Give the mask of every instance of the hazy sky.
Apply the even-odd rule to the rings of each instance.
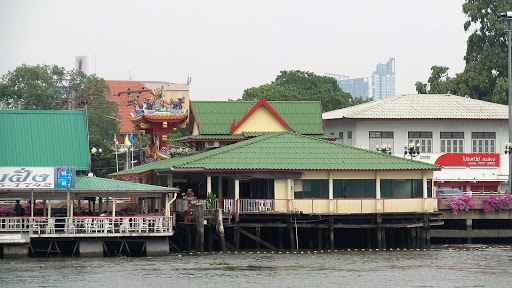
[[[126,1],[20,1],[0,0],[0,76],[22,64],[55,64],[70,69],[74,68],[75,56],[87,55],[89,59],[89,71],[109,80],[128,80],[131,72],[132,80],[156,80],[185,84],[188,74],[192,77],[190,96],[192,100],[224,100],[241,98],[244,89],[271,82],[283,70],[303,70],[322,75],[326,72],[358,77],[370,77],[378,63],[385,63],[391,57],[396,58],[396,94],[415,93],[414,82],[428,80],[431,65],[449,66],[451,75],[463,71],[467,34],[462,28],[466,17],[462,12],[462,0],[381,0],[291,1],[270,0],[246,1]]]

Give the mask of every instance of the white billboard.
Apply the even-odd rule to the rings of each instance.
[[[75,69],[83,72],[86,74],[88,74],[88,57],[86,56],[76,56],[75,61]]]
[[[76,176],[75,168],[71,167],[0,167],[0,189],[4,188],[7,189],[19,189],[42,188],[75,188]]]

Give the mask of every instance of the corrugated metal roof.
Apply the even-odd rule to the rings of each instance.
[[[120,181],[102,178],[97,177],[77,176],[76,179],[76,187],[72,190],[94,190],[98,191],[103,190],[116,190],[139,191],[162,190],[169,190],[172,188],[144,184],[127,182],[125,181]]]
[[[440,170],[440,166],[381,153],[344,145],[294,133],[286,132],[265,135],[198,154],[196,158],[175,166],[175,170],[191,168],[203,168],[207,170],[297,170],[301,171],[310,170]]]
[[[343,118],[352,119],[491,119],[504,120],[508,119],[508,106],[449,94],[410,94],[396,96],[382,100],[374,101],[323,113],[322,117],[326,120]]]
[[[48,110],[44,111],[34,110],[0,110],[0,166],[11,166],[60,167],[67,166],[76,167],[76,170],[89,170],[89,156],[88,145],[87,124],[85,111],[54,111]]]
[[[230,134],[230,129],[234,119],[238,123],[251,109],[258,101],[191,101],[191,109],[199,125],[200,134],[204,135],[207,134]],[[270,106],[278,113],[294,132],[302,134],[323,134],[321,114],[321,107],[319,101],[269,101]]]

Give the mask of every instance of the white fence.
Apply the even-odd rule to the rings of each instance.
[[[146,236],[144,235],[154,236],[173,235],[173,216],[120,216],[118,217],[104,216],[98,217],[0,217],[0,232],[29,232],[31,236],[51,237],[60,235],[85,236],[101,236],[105,237],[112,236]]]

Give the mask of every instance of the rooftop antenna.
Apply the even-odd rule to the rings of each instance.
[[[132,76],[133,72],[132,71],[128,71],[129,80],[132,80]]]
[[[190,85],[191,81],[191,77],[188,75],[187,76],[187,85]]]

